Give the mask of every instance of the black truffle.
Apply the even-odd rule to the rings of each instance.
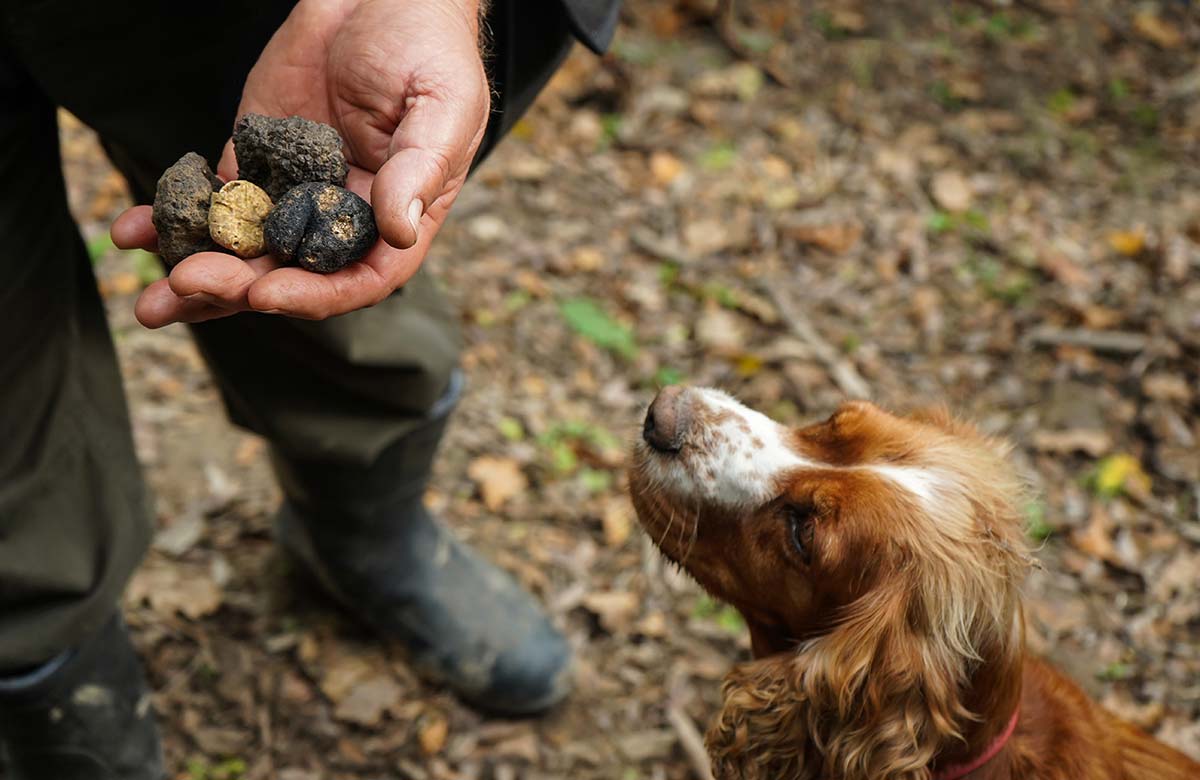
[[[379,237],[371,205],[353,192],[330,184],[306,183],[289,190],[276,204],[264,223],[264,235],[268,251],[283,263],[294,263],[307,270],[323,273],[332,273],[363,257]]]
[[[197,252],[218,250],[210,235],[208,218],[213,190],[222,186],[221,181],[215,176],[204,158],[190,151],[165,171],[158,181],[152,213],[152,221],[157,232],[159,253],[168,267]]]
[[[344,186],[349,168],[342,151],[342,140],[336,130],[328,125],[295,116],[284,119],[248,113],[237,121],[233,135],[233,141],[239,167],[238,176],[259,186],[275,201],[292,188],[303,183],[320,182]]]

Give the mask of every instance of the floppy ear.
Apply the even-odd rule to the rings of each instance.
[[[723,708],[706,738],[717,780],[806,780],[831,776],[852,780],[929,780],[929,764],[947,740],[961,739],[961,726],[974,717],[960,702],[969,662],[934,633],[921,630],[926,618],[909,613],[915,608],[908,589],[896,582],[859,600],[834,632],[802,645],[798,652],[781,654],[735,668],[725,682]]]

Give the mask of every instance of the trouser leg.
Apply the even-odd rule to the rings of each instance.
[[[125,581],[143,553],[148,539],[147,515],[118,369],[86,250],[70,215],[61,173],[54,105],[0,44],[0,494],[0,671],[39,664],[97,631],[111,616]]]

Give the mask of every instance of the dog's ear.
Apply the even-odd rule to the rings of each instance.
[[[928,780],[930,763],[947,743],[962,738],[962,727],[975,718],[961,702],[971,660],[927,629],[927,616],[910,614],[917,604],[903,586],[893,586],[864,596],[832,633],[803,644],[797,652],[783,653],[737,667],[725,680],[723,708],[706,738],[717,780],[805,780],[831,776],[854,780]]]
[[[976,717],[961,703],[973,661],[930,624],[939,618],[921,613],[928,607],[902,583],[896,583],[863,596],[836,630],[805,647],[798,660],[803,669],[799,689],[807,704],[809,737],[824,761],[823,771],[850,780],[928,780],[930,764],[946,743],[963,738],[962,728]]]

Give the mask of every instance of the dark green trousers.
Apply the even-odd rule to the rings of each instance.
[[[197,150],[215,164],[231,128],[245,75],[293,3],[284,0],[188,2],[153,0],[90,3],[83,0],[0,0],[0,671],[39,663],[79,641],[107,621],[150,536],[147,508],[114,352],[84,245],[69,213],[59,159],[56,107],[63,106],[98,132],[111,158],[128,179],[138,202],[150,202],[158,175],[186,151]],[[422,272],[403,290],[378,306],[319,323],[244,314],[192,327],[234,422],[266,437],[282,458],[331,461],[368,470],[382,451],[422,422],[452,381],[459,348],[456,318]],[[571,47],[568,21],[556,0],[496,0],[491,11],[493,81],[498,95],[481,159],[532,100]]]

